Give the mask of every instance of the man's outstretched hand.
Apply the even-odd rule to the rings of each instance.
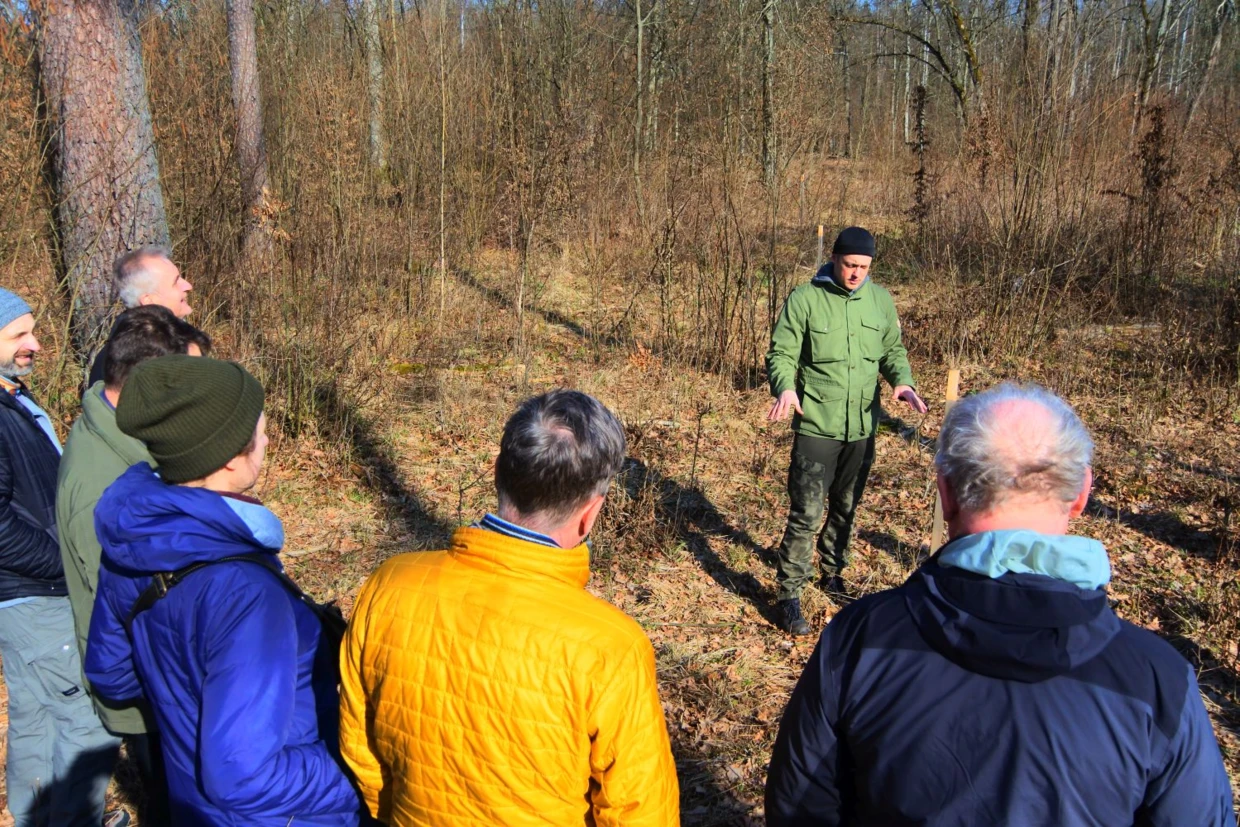
[[[798,414],[803,414],[796,392],[790,389],[782,392],[773,404],[767,415],[767,419],[772,422],[784,420],[794,408]]]
[[[920,414],[925,414],[928,409],[926,404],[911,386],[905,385],[901,385],[894,388],[893,395],[893,400],[898,401],[902,401],[906,404],[914,411]]]

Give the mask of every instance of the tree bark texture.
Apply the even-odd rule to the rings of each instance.
[[[57,212],[63,265],[72,298],[72,338],[78,353],[88,353],[105,331],[112,299],[112,263],[120,253],[144,245],[170,243],[137,27],[128,0],[44,0],[30,7],[37,19],[40,77],[50,129],[57,193]]]
[[[762,13],[763,35],[763,54],[762,77],[763,88],[762,107],[762,156],[764,184],[768,189],[774,185],[776,170],[776,154],[774,120],[774,77],[775,45],[774,24],[776,0],[765,0]]]
[[[367,67],[368,119],[369,155],[372,168],[382,172],[386,167],[386,153],[383,129],[382,89],[383,85],[383,72],[378,3],[374,0],[362,0],[359,7],[362,17]]]
[[[259,80],[255,19],[252,0],[229,0],[227,11],[232,93],[237,125],[235,149],[239,168],[245,214],[243,251],[246,262],[254,262],[254,256],[266,257],[270,252],[272,241],[271,229],[272,219],[268,203],[269,187],[268,165],[263,130],[261,91]]]

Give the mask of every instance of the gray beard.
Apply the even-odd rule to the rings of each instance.
[[[33,371],[34,367],[33,363],[29,366],[22,368],[17,367],[14,363],[6,363],[0,362],[0,375],[10,379],[18,379],[28,375]]]

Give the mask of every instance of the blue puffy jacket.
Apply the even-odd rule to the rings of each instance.
[[[1190,665],[1163,639],[1115,617],[1103,588],[1084,588],[1043,574],[1007,571],[994,577],[941,564],[942,557],[924,564],[902,587],[867,597],[842,610],[827,626],[789,702],[775,745],[766,788],[767,825],[875,827],[1009,825],[1013,827],[1188,827],[1229,827],[1236,824],[1228,778]],[[1002,560],[1006,549],[986,549]]]
[[[154,710],[165,758],[174,824],[185,827],[232,825],[352,827],[358,824],[360,800],[338,764],[337,654],[320,645],[321,627],[316,615],[294,598],[272,573],[249,562],[231,562],[208,566],[188,576],[135,620],[132,645],[122,623],[153,574],[235,554],[277,553],[284,540],[279,519],[255,501],[165,483],[144,463],[130,468],[104,494],[96,510],[96,527],[104,554],[84,669],[95,692],[118,702],[144,697]]]

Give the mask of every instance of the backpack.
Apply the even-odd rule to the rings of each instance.
[[[133,624],[139,614],[154,606],[159,600],[166,596],[169,590],[195,572],[206,567],[228,562],[245,562],[260,566],[273,574],[286,589],[312,611],[319,620],[322,628],[322,637],[328,644],[332,653],[337,654],[341,647],[346,629],[347,623],[340,608],[333,602],[321,605],[308,595],[266,554],[228,556],[216,560],[199,562],[171,572],[158,572],[153,575],[150,585],[139,595],[124,622],[125,630],[132,641],[133,635]]]

